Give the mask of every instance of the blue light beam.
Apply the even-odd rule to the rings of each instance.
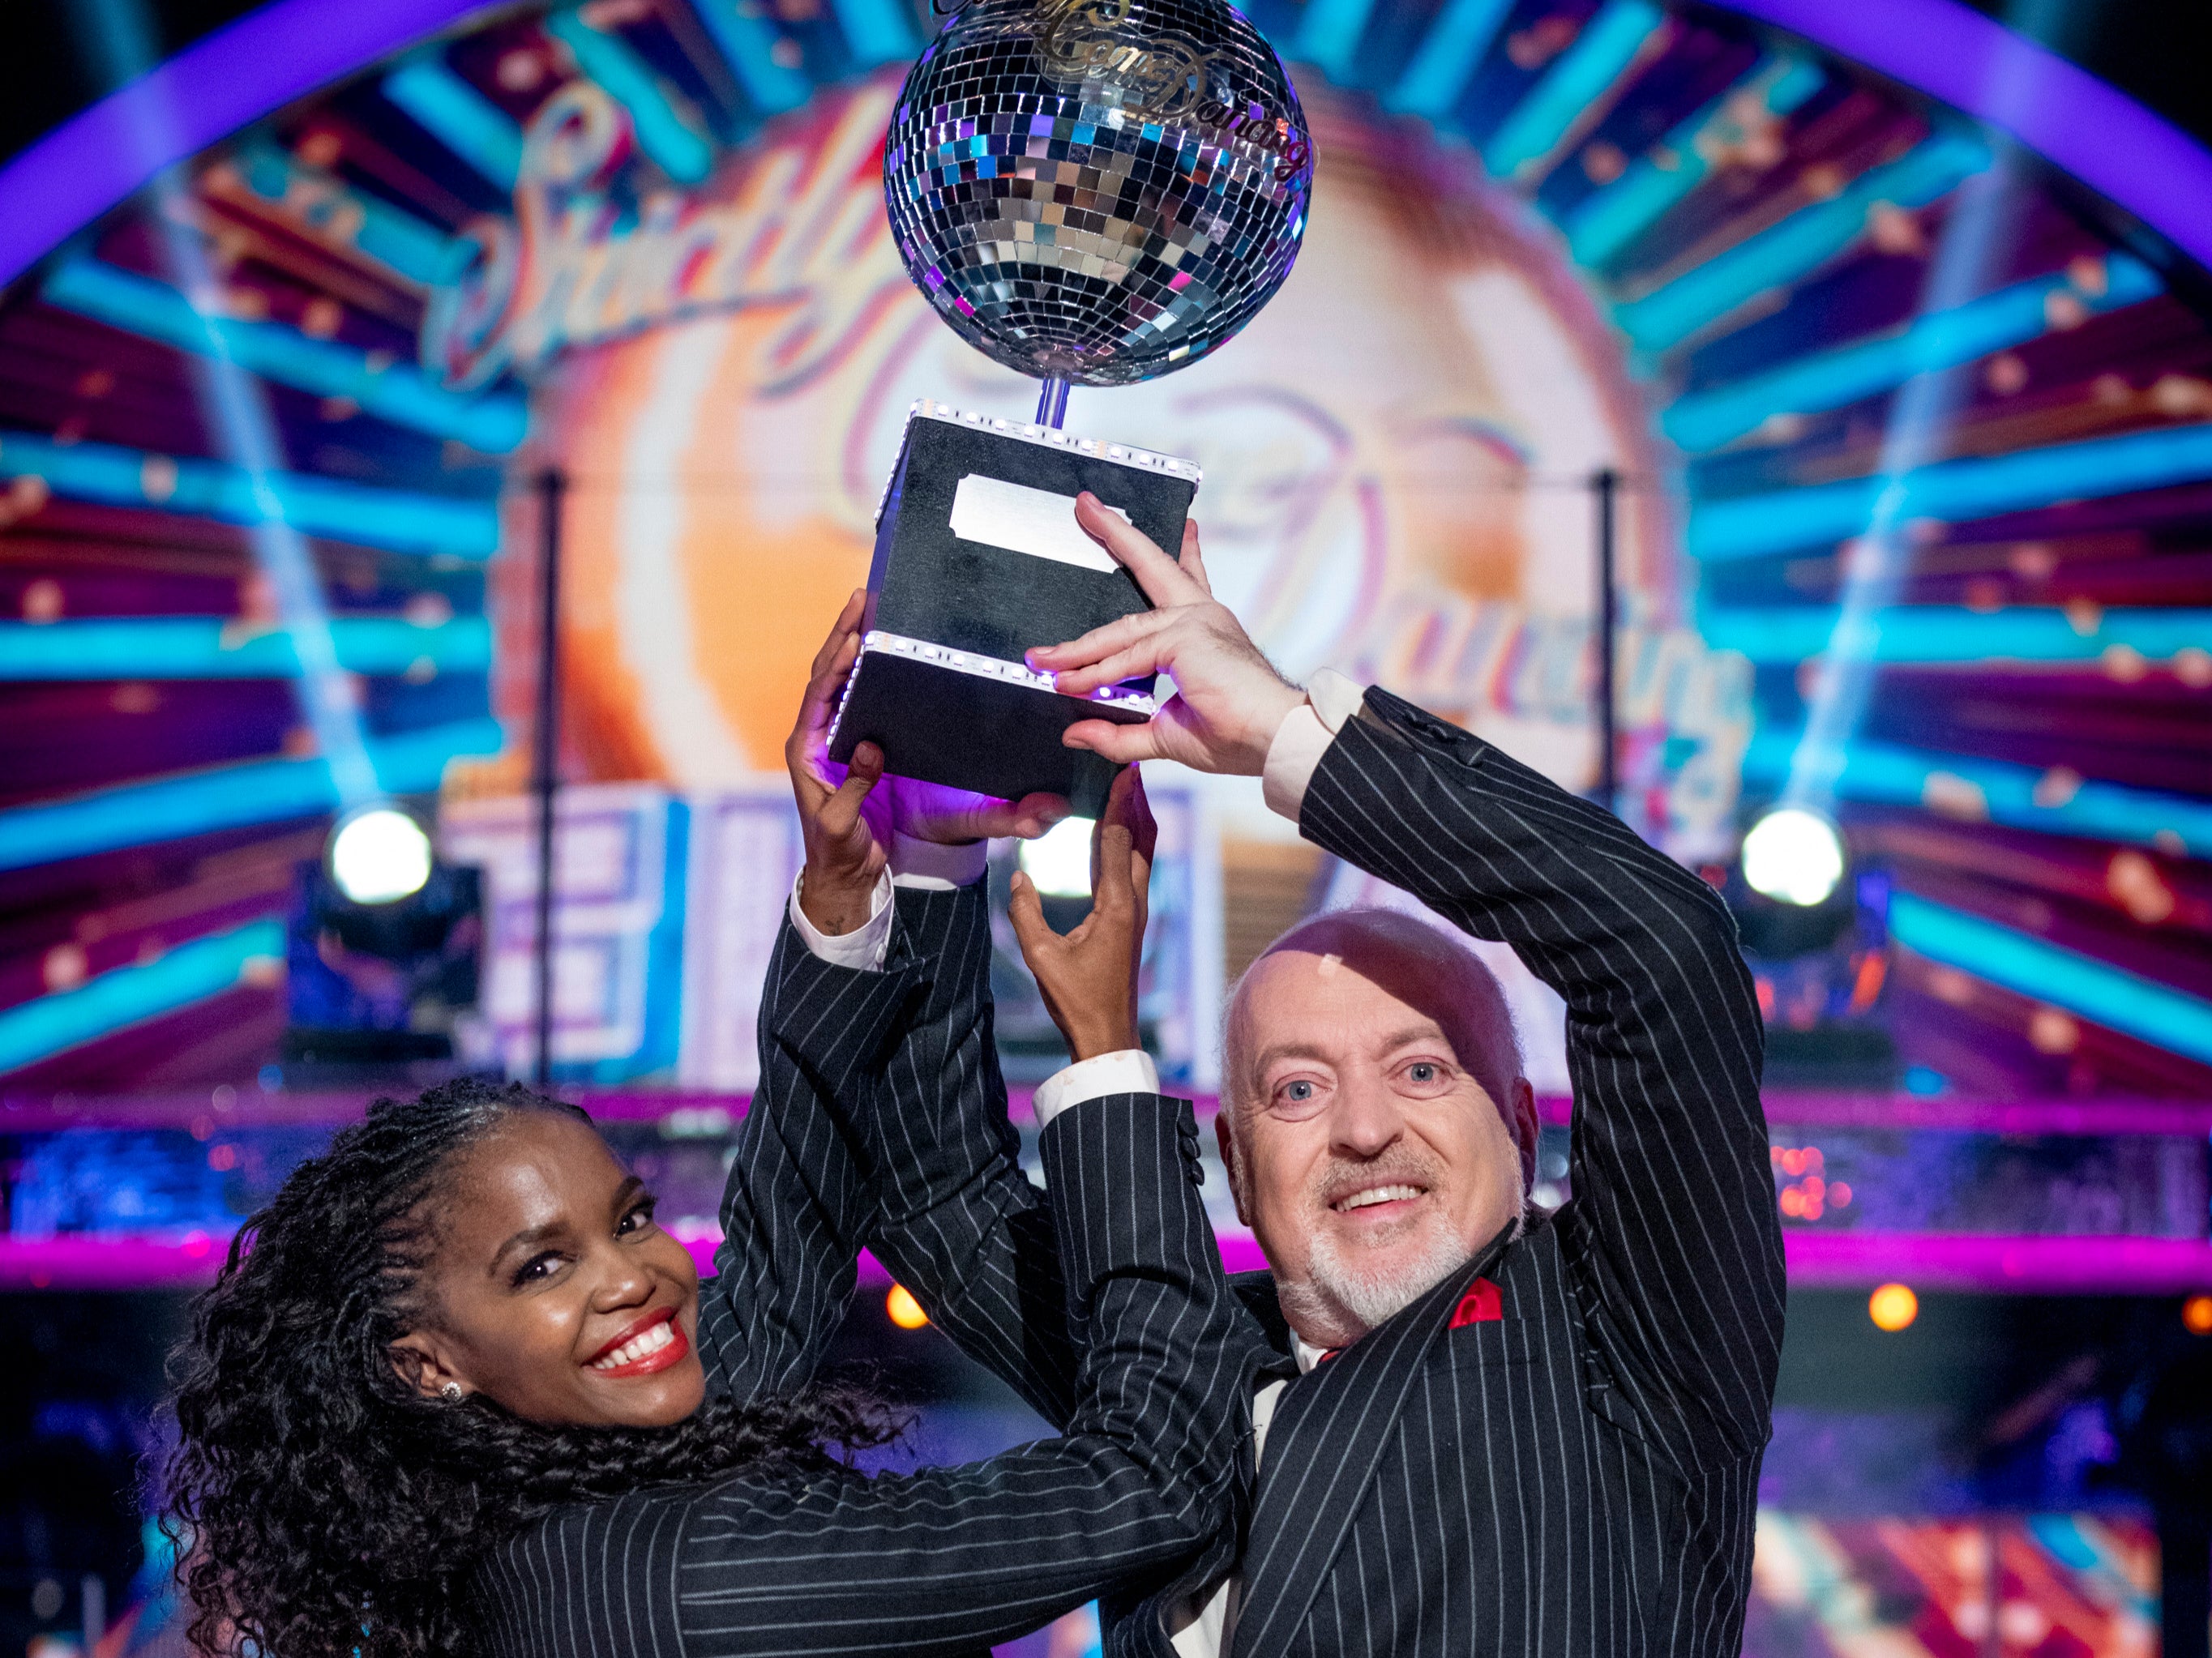
[[[1868,625],[1872,659],[1887,664],[1986,665],[2007,663],[2079,668],[2116,649],[2133,652],[2148,660],[2168,659],[2185,651],[2212,652],[2212,610],[2143,608],[2106,609],[2091,616],[2054,606],[2014,606],[1990,613],[1944,605],[1893,606],[1871,615]],[[1828,650],[1838,627],[1838,610],[1831,606],[1796,605],[1770,607],[1705,606],[1698,614],[1698,630],[1711,647],[1740,653],[1758,665],[1792,665]]]
[[[1892,894],[1887,926],[1895,940],[1930,960],[1948,965],[2033,1001],[2058,1007],[2098,1024],[2197,1061],[2212,1065],[2212,1004],[2168,985],[1909,892]]]
[[[1942,446],[1971,388],[1971,376],[1958,366],[1913,376],[1892,403],[1883,438],[1878,484],[1862,535],[1845,558],[1833,635],[1817,662],[1802,738],[1793,759],[1782,804],[1823,813],[1831,805],[1846,742],[1862,723],[1877,673],[1877,617],[1892,606],[1912,562],[1912,546],[1902,533],[1911,498],[1908,481]],[[1992,169],[1969,182],[1948,216],[1925,280],[1922,308],[1939,313],[1957,309],[1984,287],[2018,219],[2021,203],[2014,184],[2014,151],[2006,149]]]
[[[2212,478],[2212,423],[2126,434],[1990,457],[1945,461],[1917,469],[1901,480],[1897,516],[1902,521],[1963,522],[2076,500],[2096,499]],[[1686,537],[1686,550],[1700,561],[1721,562],[1832,544],[1866,525],[1888,481],[1876,476],[1692,505]]]
[[[385,78],[379,88],[382,94],[478,173],[503,190],[512,191],[520,174],[525,143],[519,125],[433,53],[409,61]]]
[[[87,258],[63,261],[45,281],[40,296],[50,304],[149,340],[204,356],[219,355],[250,373],[321,397],[349,399],[375,417],[493,454],[511,453],[528,434],[528,412],[522,398],[507,393],[473,397],[451,392],[387,353],[372,354],[312,337],[280,324],[202,313],[182,293],[158,281]]]
[[[2023,282],[1945,311],[1927,313],[1881,336],[1814,353],[1765,374],[1678,399],[1662,416],[1662,428],[1678,446],[1693,454],[1715,450],[1754,431],[1772,416],[1824,412],[1890,389],[1915,375],[1957,366],[2051,332],[2056,301],[2064,301],[2095,315],[2155,298],[2165,285],[2149,267],[2126,253],[2114,252],[2084,266]]]
[[[1387,108],[1439,121],[1451,114],[1512,9],[1512,0],[1445,0],[1399,80],[1382,100]]]
[[[212,999],[250,981],[280,978],[285,954],[284,925],[280,916],[264,916],[233,928],[179,944],[153,961],[120,966],[94,976],[76,988],[38,997],[0,1011],[0,1073],[14,1071],[128,1028]]]
[[[309,167],[265,137],[242,142],[231,158],[238,177],[252,195],[275,207],[327,245],[336,245],[416,286],[428,287],[447,280],[461,251],[443,230],[319,168]]]
[[[228,829],[325,816],[347,805],[328,763],[321,757],[273,758],[209,768],[0,811],[0,870],[11,870]],[[373,773],[369,798],[434,793],[440,787],[446,763],[458,756],[497,753],[504,738],[499,724],[488,717],[369,739],[363,750]]]
[[[1787,115],[1802,105],[1825,82],[1825,74],[1817,65],[1800,58],[1769,56],[1725,92],[1674,128],[1656,145],[1631,163],[1620,177],[1586,197],[1567,215],[1562,224],[1573,257],[1585,269],[1603,270],[1708,177],[1714,165],[1746,140],[1759,120]]]
[[[185,298],[202,341],[188,360],[204,422],[231,461],[230,479],[241,494],[255,563],[273,592],[276,616],[295,643],[302,670],[293,683],[297,701],[343,808],[362,804],[376,793],[376,776],[367,753],[353,680],[337,665],[319,574],[301,530],[288,519],[279,440],[263,384],[232,356],[225,334],[215,325],[223,298],[185,204],[189,182],[173,167],[155,173],[152,187],[160,206],[152,219],[166,273]],[[109,84],[123,85],[151,70],[158,56],[143,0],[94,0],[85,17]],[[169,153],[173,146],[158,127],[175,127],[178,112],[166,105],[148,106],[138,139],[153,153]],[[0,439],[0,454],[11,459],[14,445]],[[182,463],[174,463],[167,477],[180,480]],[[140,493],[153,482],[141,471]]]
[[[1668,350],[1771,291],[1788,287],[1853,246],[1865,234],[1875,209],[1884,203],[1914,210],[1937,200],[1990,165],[1990,152],[1977,137],[1948,130],[1929,138],[1896,161],[1871,169],[1833,197],[1809,204],[1638,299],[1615,307],[1614,321],[1638,347],[1649,351]]]
[[[447,556],[480,561],[495,553],[500,541],[495,503],[384,489],[307,474],[273,471],[258,475],[226,462],[185,459],[88,441],[65,446],[36,434],[0,430],[0,477],[35,477],[64,498],[216,519],[250,526],[271,521],[307,534],[408,554]]]
[[[1509,113],[1483,149],[1485,165],[1493,176],[1524,180],[1535,174],[1569,135],[1604,110],[1609,94],[1669,27],[1666,11],[1649,0],[1611,0],[1584,25],[1579,36]]]
[[[684,185],[702,183],[712,171],[714,147],[650,68],[622,39],[592,26],[574,9],[549,13],[544,20],[544,29],[568,47],[580,70],[627,111],[640,149],[673,180]]]
[[[164,616],[64,620],[50,623],[0,623],[0,683],[295,678],[302,671],[299,650],[289,633],[220,616]],[[489,671],[494,638],[488,618],[470,616],[423,627],[397,616],[343,616],[331,619],[330,629],[339,666],[349,672],[375,676]]]
[[[1844,744],[1833,791],[1839,799],[1868,804],[1916,807],[1966,822],[1987,822],[2045,833],[2109,841],[2201,858],[2212,857],[2212,802],[2077,777],[2008,762],[1932,751],[1856,737]],[[1743,765],[1744,782],[1773,787],[1785,781],[1800,741],[1797,732],[1760,730],[1747,746]]]
[[[811,84],[805,75],[776,63],[775,53],[783,37],[767,16],[741,3],[741,0],[696,0],[694,9],[750,100],[765,113],[775,113],[797,107],[811,95]]]

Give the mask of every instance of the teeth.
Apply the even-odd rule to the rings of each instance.
[[[672,1320],[664,1320],[642,1334],[592,1363],[590,1368],[611,1371],[667,1347],[676,1339]]]
[[[1394,1200],[1411,1200],[1421,1195],[1422,1188],[1410,1185],[1396,1185],[1365,1189],[1340,1200],[1335,1206],[1340,1212]]]

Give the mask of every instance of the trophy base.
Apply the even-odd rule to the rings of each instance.
[[[874,742],[883,751],[889,774],[1013,800],[1036,791],[1062,795],[1077,816],[1097,817],[1119,767],[1094,754],[1063,746],[1060,735],[1079,720],[1103,719],[1119,724],[1143,723],[1155,712],[1153,698],[1110,687],[1091,697],[1066,696],[1052,688],[1051,679],[1025,665],[873,630],[866,635],[829,737],[830,759],[847,763],[860,741]]]

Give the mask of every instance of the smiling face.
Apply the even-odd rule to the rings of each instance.
[[[1308,1344],[1327,1347],[1356,1339],[1455,1271],[1519,1216],[1536,1130],[1532,1092],[1518,1073],[1502,1010],[1480,995],[1480,965],[1414,921],[1390,917],[1418,935],[1366,916],[1310,923],[1255,965],[1240,987],[1228,1046],[1225,1102],[1217,1124],[1240,1216],[1252,1229],[1269,1261],[1286,1318]]]
[[[652,1198],[586,1122],[547,1110],[513,1113],[483,1139],[459,1153],[428,1206],[435,1249],[418,1285],[427,1312],[393,1354],[404,1376],[434,1398],[450,1383],[485,1395],[516,1415],[543,1424],[665,1427],[689,1417],[704,1400],[704,1373],[696,1351],[698,1272],[687,1248],[654,1224]]]

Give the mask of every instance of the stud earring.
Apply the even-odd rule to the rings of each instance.
[[[449,1404],[458,1404],[465,1399],[464,1390],[457,1382],[448,1382],[442,1386],[440,1391],[443,1400]]]

